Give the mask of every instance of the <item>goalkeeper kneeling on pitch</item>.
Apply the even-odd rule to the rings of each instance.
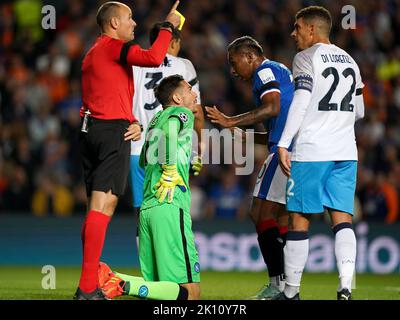
[[[144,189],[144,199],[141,207],[139,223],[139,257],[141,270],[143,278],[136,277],[110,272],[112,279],[104,281],[103,290],[109,296],[127,294],[152,299],[200,299],[200,266],[193,233],[191,228],[189,176],[190,169],[198,174],[201,169],[201,160],[197,155],[191,159],[192,151],[192,139],[195,116],[193,112],[198,112],[200,106],[196,104],[197,96],[188,82],[179,75],[173,75],[163,79],[155,89],[155,95],[158,100],[163,105],[163,109],[156,114],[150,123],[146,135],[146,141],[143,147],[140,158],[140,165],[145,168]]]

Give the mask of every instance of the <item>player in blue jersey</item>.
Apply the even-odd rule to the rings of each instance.
[[[260,170],[254,190],[252,206],[250,215],[256,227],[260,249],[268,269],[270,283],[264,286],[253,298],[267,300],[284,289],[284,273],[283,248],[285,244],[285,236],[287,232],[288,216],[285,207],[286,200],[285,193],[287,178],[283,173],[278,163],[277,144],[284,128],[289,109],[294,93],[293,78],[289,69],[282,64],[268,59],[264,56],[262,47],[256,40],[248,36],[243,36],[233,41],[228,47],[228,59],[231,66],[231,72],[234,76],[246,81],[252,81],[253,87],[253,95],[256,108],[248,112],[236,116],[228,117],[215,107],[206,107],[206,112],[211,121],[227,128],[252,125],[262,123],[268,132],[268,141],[266,141],[270,153]]]

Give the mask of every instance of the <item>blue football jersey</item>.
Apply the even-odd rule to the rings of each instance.
[[[286,121],[290,105],[294,95],[294,86],[293,77],[290,71],[287,67],[280,63],[266,59],[255,71],[253,77],[253,95],[256,106],[258,107],[262,105],[262,98],[264,95],[274,91],[280,93],[280,111],[278,116],[267,119],[263,124],[269,133],[269,138],[268,145],[270,152],[276,152],[278,143],[282,134]]]

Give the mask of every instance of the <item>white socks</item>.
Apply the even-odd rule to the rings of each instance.
[[[289,232],[284,250],[285,272],[286,281],[286,285],[284,291],[286,297],[291,298],[299,292],[300,284],[303,271],[308,257],[309,249],[309,241],[307,232],[292,232],[299,235],[298,240],[291,240],[290,238]]]
[[[284,248],[285,271],[286,283],[284,290],[286,297],[291,298],[295,296],[299,292],[302,274],[308,258],[309,250],[309,241],[307,232],[300,232],[288,231],[286,245]],[[335,233],[335,253],[339,275],[339,281],[338,292],[345,288],[351,291],[351,285],[355,269],[356,253],[356,240],[354,232],[350,223],[340,223],[333,228],[333,232]]]
[[[335,235],[335,254],[337,263],[337,267],[339,274],[339,283],[338,292],[345,288],[351,291],[351,286],[353,275],[355,270],[356,250],[356,240],[354,232],[352,228],[346,226],[338,230]],[[335,227],[342,225],[340,224]]]

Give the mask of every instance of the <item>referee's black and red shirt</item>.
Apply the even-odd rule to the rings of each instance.
[[[82,95],[83,105],[81,109],[81,117],[85,110],[89,109],[92,117],[99,119],[111,120],[112,119],[124,119],[132,122],[136,120],[132,112],[132,99],[134,92],[134,87],[132,65],[147,67],[156,67],[161,64],[167,52],[171,37],[171,33],[167,30],[161,30],[157,39],[150,49],[146,50],[135,44],[131,41],[127,42],[112,38],[106,35],[102,35],[98,37],[95,43],[85,56],[82,66]]]

